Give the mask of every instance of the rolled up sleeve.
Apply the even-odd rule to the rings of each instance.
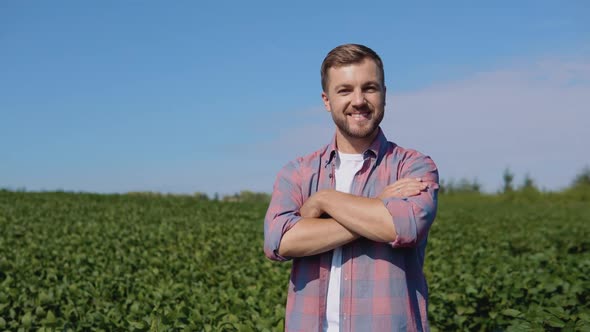
[[[422,181],[428,183],[428,189],[422,192],[418,195],[404,198],[398,198],[394,197],[382,199],[382,200],[392,217],[397,236],[395,240],[390,244],[394,247],[413,247],[419,245],[428,234],[430,228],[435,218],[437,210],[437,198],[439,186],[439,180],[438,171],[436,166],[430,157],[415,153],[418,155],[411,157],[403,163],[401,174],[401,178],[420,177]]]
[[[284,167],[279,173],[274,184],[271,201],[265,217],[264,226],[264,248],[265,256],[270,259],[276,261],[286,261],[292,258],[282,256],[278,254],[279,248],[283,235],[295,225],[301,218],[299,210],[303,203],[300,180],[297,170],[297,164],[293,162]]]

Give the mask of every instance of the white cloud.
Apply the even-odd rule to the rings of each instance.
[[[440,83],[417,91],[398,93],[389,91],[386,115],[382,125],[389,139],[405,147],[415,148],[431,156],[437,162],[442,178],[478,178],[487,190],[494,190],[500,187],[503,168],[510,167],[521,179],[527,171],[543,187],[554,189],[568,185],[578,171],[585,165],[590,164],[589,142],[590,116],[590,58],[577,59],[548,59],[477,73],[458,81]],[[318,123],[322,115],[311,117],[309,123],[286,129],[267,147],[274,151],[280,151],[276,157],[282,160],[310,152],[327,142],[333,133],[333,125],[327,113],[325,119]]]

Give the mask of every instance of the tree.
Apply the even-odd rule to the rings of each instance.
[[[535,190],[536,191],[538,190],[534,181],[528,172],[526,174],[522,184],[521,189],[525,191]]]
[[[504,182],[503,187],[503,191],[504,193],[508,193],[513,191],[513,184],[514,174],[508,169],[510,168],[506,168],[504,171],[503,176],[503,180]]]
[[[590,166],[585,166],[582,170],[575,178],[571,186],[575,188],[590,187]]]
[[[204,201],[208,201],[209,199],[208,195],[206,193],[200,192],[195,192],[193,196],[197,199],[200,200]]]
[[[440,181],[440,185],[439,194],[446,194],[475,193],[480,193],[481,185],[476,178],[471,181],[465,178],[461,178],[460,180],[456,181],[454,179],[450,179],[448,182],[443,180]]]
[[[471,183],[470,187],[470,191],[476,193],[480,193],[481,189],[481,185],[477,179],[478,178],[474,178],[472,182]]]

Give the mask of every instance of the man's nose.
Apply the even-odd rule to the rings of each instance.
[[[364,95],[362,92],[363,91],[355,91],[352,96],[352,100],[351,102],[353,107],[359,107],[364,106],[364,105],[366,102]]]

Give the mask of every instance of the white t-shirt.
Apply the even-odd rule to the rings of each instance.
[[[341,289],[340,285],[341,277],[342,253],[340,247],[333,249],[333,254],[332,263],[328,285],[326,318],[325,331],[330,332],[339,331],[340,303],[340,293]],[[350,193],[353,180],[355,175],[362,167],[364,161],[363,154],[347,154],[339,152],[337,154],[335,174],[336,186],[336,190],[341,192]]]

